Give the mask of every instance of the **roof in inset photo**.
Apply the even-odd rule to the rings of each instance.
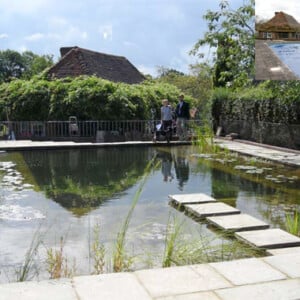
[[[282,11],[278,11],[280,12],[275,12],[275,14],[273,18],[266,22],[258,24],[256,24],[256,29],[262,31],[279,31],[277,30],[285,31],[289,31],[300,30],[300,23],[292,16]]]

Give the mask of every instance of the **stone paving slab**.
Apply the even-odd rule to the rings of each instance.
[[[290,277],[295,278],[300,277],[300,254],[288,254],[284,255],[279,255],[263,258],[263,260],[282,272],[286,274]]]
[[[231,206],[221,202],[217,202],[215,203],[195,204],[191,204],[185,205],[185,209],[187,214],[191,214],[199,218],[203,218],[211,216],[217,216],[226,215],[239,214],[240,212],[241,211]]]
[[[111,274],[105,274],[90,276],[82,276],[74,278],[74,286],[77,294],[80,300],[108,299],[111,300],[130,300],[135,299],[144,300],[148,300],[152,299],[137,279],[133,273],[113,273]]]
[[[52,299],[59,300],[76,300],[78,299],[74,290],[73,291],[71,280],[65,279],[61,279],[59,280],[53,280],[36,282],[30,281],[24,282],[20,282],[4,284],[0,285],[0,299],[3,300],[48,300]]]
[[[274,161],[279,163],[284,164],[295,166],[300,166],[300,152],[294,153],[295,152],[286,151],[283,149],[270,149],[262,145],[255,145],[243,142],[224,140],[226,139],[215,138],[214,140],[221,148],[225,148],[231,151],[252,156]]]
[[[240,239],[249,244],[259,248],[266,248],[270,249],[287,247],[300,245],[300,238],[299,238],[280,229],[276,228],[274,229],[256,230],[252,231],[238,232],[235,233],[235,236]]]
[[[189,266],[155,269],[136,271],[135,273],[140,281],[152,297],[156,298],[160,297],[173,296],[180,294],[185,294],[210,290],[227,287],[231,287],[232,285],[220,275],[211,267],[207,265],[197,265],[195,266]]]
[[[255,258],[251,258],[247,259],[242,259],[231,261],[212,263],[208,264],[214,268],[228,280],[235,285],[241,285],[250,284],[269,281],[276,280],[286,279],[287,277],[286,275],[273,268],[262,260]]]
[[[224,289],[215,291],[218,296],[223,300],[285,300],[293,300],[300,299],[300,279],[289,279],[287,280],[273,281],[265,283],[261,283],[257,284],[240,286],[232,288]]]
[[[289,254],[300,254],[300,247],[288,247],[286,248],[270,249],[269,249],[265,252],[270,255],[274,255]]]
[[[193,194],[181,194],[169,195],[169,197],[171,204],[179,206],[187,204],[198,204],[203,203],[216,202],[216,199],[213,198],[203,193],[195,193]]]
[[[268,224],[262,221],[247,214],[235,214],[237,215],[223,216],[207,217],[207,220],[215,226],[224,230],[233,231],[237,232],[238,231],[256,230],[261,229],[265,229],[270,228]]]
[[[220,300],[220,298],[216,296],[214,292],[200,292],[198,293],[186,294],[174,296],[161,297],[154,299],[157,300]]]

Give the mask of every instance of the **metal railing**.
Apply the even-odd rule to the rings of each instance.
[[[113,121],[100,120],[96,121],[79,121],[75,122],[65,121],[0,121],[0,139],[15,139],[20,140],[24,139],[37,140],[85,140],[96,141],[97,139],[100,141],[115,141],[138,140],[151,140],[154,134],[155,126],[161,121],[157,120],[117,120]],[[188,125],[191,135],[195,125],[200,125],[200,120],[190,120]]]

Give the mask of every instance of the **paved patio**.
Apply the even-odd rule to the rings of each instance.
[[[271,49],[268,45],[269,42],[265,40],[255,40],[255,79],[258,80],[299,80],[299,78],[279,59]]]

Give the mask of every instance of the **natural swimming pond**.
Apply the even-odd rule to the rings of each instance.
[[[150,169],[131,219],[126,238],[126,249],[133,262],[129,269],[161,267],[165,246],[166,232],[179,224],[182,231],[180,237],[185,247],[175,249],[178,253],[176,263],[199,263],[207,253],[190,253],[189,243],[195,249],[195,241],[202,241],[202,248],[207,246],[209,252],[214,254],[211,260],[230,259],[233,251],[225,252],[223,245],[233,243],[231,238],[225,237],[205,223],[199,223],[169,205],[168,194],[204,193],[231,205],[276,227],[284,228],[285,214],[300,209],[300,169],[259,161],[253,158],[239,156],[235,154],[215,155],[199,153],[199,148],[190,146],[152,148],[142,147],[62,150],[50,151],[31,151],[4,153],[0,154],[0,182],[1,186],[0,203],[0,282],[16,281],[27,252],[36,238],[40,238],[42,242],[36,252],[32,252],[33,261],[29,278],[40,279],[49,278],[46,261],[52,249],[60,249],[63,237],[63,253],[68,259],[69,267],[76,265],[76,275],[94,273],[93,246],[95,228],[98,228],[98,239],[105,249],[105,271],[112,272],[112,255],[116,239],[142,181],[142,177],[150,163]],[[254,255],[246,250],[237,255]],[[217,254],[211,250],[214,246],[220,250]]]
[[[280,59],[284,64],[286,64],[293,73],[300,78],[300,43],[273,43],[269,44],[270,47]]]

